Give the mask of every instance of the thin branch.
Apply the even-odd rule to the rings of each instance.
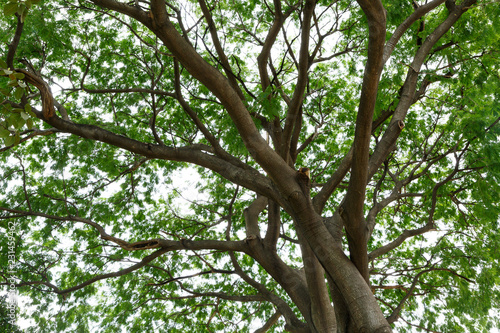
[[[423,63],[431,50],[444,34],[449,31],[458,20],[477,0],[466,0],[459,6],[452,6],[447,17],[425,40],[422,45],[418,50],[409,68],[406,79],[401,92],[401,97],[395,111],[390,123],[382,138],[376,147],[370,158],[369,166],[368,179],[371,179],[392,150],[404,126],[404,120],[409,109],[415,97],[415,91],[420,69]]]
[[[262,327],[254,331],[254,333],[263,333],[268,332],[268,331],[279,319],[282,315],[279,311],[276,311],[266,322]]]
[[[387,321],[391,324],[395,322],[398,319],[399,315],[408,299],[412,296],[415,289],[419,281],[420,276],[427,273],[434,271],[445,271],[450,273],[460,278],[465,280],[470,283],[474,283],[474,281],[463,276],[459,274],[452,270],[443,268],[432,268],[421,271],[413,278],[412,286],[408,290],[405,295],[400,301],[398,305],[387,319]]]
[[[301,121],[301,115],[299,114],[303,101],[304,94],[308,79],[308,70],[311,64],[309,53],[309,42],[310,38],[311,22],[315,7],[315,0],[306,0],[303,12],[303,15],[301,31],[301,42],[299,54],[298,69],[298,74],[295,87],[290,106],[288,110],[283,131],[283,138],[281,143],[280,152],[281,156],[288,162],[288,158],[290,155],[291,142],[295,127],[300,127]]]
[[[140,262],[125,269],[116,272],[98,275],[88,280],[73,287],[61,290],[56,286],[49,282],[43,281],[23,282],[16,284],[16,287],[31,285],[44,285],[50,288],[54,292],[59,295],[63,295],[79,290],[92,284],[98,281],[110,278],[113,278],[125,275],[137,270],[145,266],[160,256],[169,251],[169,248],[162,248],[143,258]]]
[[[205,0],[198,0],[198,2],[207,22],[208,26],[212,39],[214,45],[219,58],[218,60],[222,65],[225,73],[228,78],[230,83],[233,88],[237,93],[242,100],[246,99],[243,94],[237,83],[236,77],[231,69],[228,59],[222,47],[217,33],[217,29],[214,22],[212,17],[211,12],[208,8]]]
[[[403,34],[408,30],[411,25],[421,18],[426,14],[447,0],[434,0],[430,2],[418,7],[415,11],[398,26],[390,38],[385,45],[384,50],[383,63],[385,64],[389,58]]]

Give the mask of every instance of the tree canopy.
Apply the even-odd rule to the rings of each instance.
[[[489,332],[499,326],[500,292],[500,19],[500,3],[487,0],[428,0],[424,1],[228,0],[2,0],[0,63],[0,222],[2,247],[14,235],[16,269],[10,269],[5,246],[0,259],[0,283],[6,291],[12,280],[24,301],[18,315],[41,332],[241,332]]]

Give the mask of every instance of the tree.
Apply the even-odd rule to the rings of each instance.
[[[500,4],[476,0],[388,1],[226,1],[2,0],[2,91],[0,136],[3,140],[0,207],[1,227],[16,221],[17,289],[31,300],[30,316],[41,332],[71,331],[88,332],[147,331],[164,332],[268,331],[273,332],[436,332],[485,332],[500,325],[494,314],[500,306],[499,252],[500,108]],[[11,277],[2,256],[2,285]]]

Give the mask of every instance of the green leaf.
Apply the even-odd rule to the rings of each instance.
[[[0,68],[2,68],[6,69],[8,66],[6,62],[2,59],[0,59]]]
[[[27,9],[25,4],[21,2],[22,3],[19,3],[17,11],[17,14],[21,16],[21,22],[23,22],[23,15],[25,18],[25,12],[27,12]]]
[[[0,138],[5,138],[9,136],[10,136],[11,132],[8,130],[0,126]]]
[[[4,7],[3,11],[5,16],[9,16],[12,15],[18,11],[19,4],[16,2],[8,2]]]
[[[21,99],[25,92],[25,90],[21,87],[18,86],[14,91],[14,94],[13,94],[16,99]]]
[[[31,130],[34,127],[33,120],[34,119],[30,118],[26,120],[26,124],[27,128]]]
[[[16,141],[16,137],[15,135],[13,136],[9,136],[3,139],[4,141],[5,146],[10,146],[15,145]]]
[[[32,109],[31,105],[27,104],[26,104],[24,109],[26,113],[28,113],[31,117],[36,118],[36,114],[32,111]]]

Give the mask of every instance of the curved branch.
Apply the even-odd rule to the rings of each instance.
[[[152,30],[192,76],[204,85],[220,100],[233,121],[247,149],[260,166],[279,184],[284,184],[294,175],[294,171],[267,143],[261,135],[246,107],[225,76],[215,68],[206,62],[196,51],[178,32],[173,24],[169,21],[164,1],[154,0],[151,4],[152,22],[148,23],[148,27]],[[287,192],[290,193],[290,189],[286,187]]]
[[[404,126],[401,126],[411,105],[414,100],[417,81],[420,69],[425,59],[428,55],[433,47],[437,42],[458,20],[477,0],[466,0],[459,6],[451,6],[448,17],[428,36],[417,52],[412,63],[409,67],[408,74],[402,89],[401,97],[395,111],[390,123],[382,138],[376,147],[370,159],[368,175],[368,179],[371,179],[383,162],[393,149],[396,142]]]
[[[398,26],[384,47],[383,62],[385,64],[389,58],[403,34],[407,31],[410,26],[430,11],[446,1],[447,0],[434,0],[430,2],[418,7],[415,11]]]
[[[292,310],[286,302],[278,296],[273,293],[267,289],[264,285],[256,281],[246,274],[242,269],[238,262],[236,257],[233,252],[229,252],[231,260],[237,274],[247,283],[253,287],[269,301],[275,305],[284,317],[289,328],[295,332],[307,332],[305,324],[300,321],[295,315]]]
[[[233,88],[237,93],[242,100],[246,99],[238,85],[236,78],[232,70],[227,57],[221,45],[219,38],[217,34],[217,30],[210,11],[207,6],[205,0],[198,0],[198,2],[207,22],[212,39],[212,43],[213,42],[220,61],[223,67],[227,77],[230,83]]]
[[[311,0],[306,0],[303,13],[303,17],[301,29],[301,42],[299,54],[298,71],[298,75],[290,106],[288,109],[283,132],[283,138],[281,143],[280,152],[281,156],[287,161],[291,153],[290,150],[292,137],[295,128],[300,129],[302,118],[300,112],[303,101],[305,89],[307,85],[308,71],[311,63],[309,53],[309,43],[312,17],[315,9],[315,1]]]
[[[93,140],[101,141],[126,150],[136,153],[145,157],[177,161],[183,161],[199,165],[205,167],[218,173],[228,180],[279,201],[282,201],[280,196],[269,179],[250,166],[231,156],[227,156],[223,159],[214,155],[206,153],[206,151],[211,152],[210,147],[196,145],[180,148],[173,148],[161,145],[157,145],[141,142],[103,129],[97,126],[80,124],[75,123],[57,117],[54,112],[54,100],[47,84],[41,79],[27,71],[20,69],[15,71],[25,74],[25,81],[34,85],[39,89],[42,97],[42,111],[32,110],[39,118],[61,131],[74,134],[81,137]]]
[[[369,253],[368,258],[370,262],[383,255],[391,251],[401,245],[408,238],[423,234],[429,231],[436,231],[435,227],[431,224],[426,224],[425,226],[417,229],[410,230],[406,230],[392,242],[376,249]]]
[[[403,308],[406,302],[412,295],[412,294],[416,288],[420,276],[426,273],[433,271],[444,271],[448,272],[465,280],[470,283],[475,282],[459,274],[452,270],[444,268],[431,268],[422,271],[417,274],[414,278],[411,286],[404,296],[400,301],[398,305],[387,319],[388,322],[392,324],[398,319],[399,315]]]
[[[29,285],[44,285],[52,289],[56,294],[63,295],[79,290],[96,282],[105,279],[117,277],[125,275],[137,270],[145,266],[152,261],[170,250],[166,248],[161,248],[149,255],[143,258],[140,262],[125,269],[120,270],[116,272],[98,275],[88,280],[73,287],[61,290],[56,286],[49,282],[42,281],[26,282],[22,282],[15,285],[18,287]]]
[[[374,259],[383,255],[396,248],[402,244],[407,238],[416,236],[427,232],[436,230],[434,223],[434,214],[436,209],[438,194],[438,190],[444,185],[450,181],[456,174],[459,170],[459,165],[462,159],[459,157],[453,170],[445,179],[435,185],[432,191],[431,203],[431,207],[426,225],[420,228],[412,230],[405,230],[400,236],[390,243],[379,248],[373,251],[368,255],[369,261],[373,261]]]
[[[24,23],[21,19],[21,17],[17,14],[16,13],[17,23],[17,24],[14,36],[11,43],[9,44],[8,49],[6,60],[7,65],[10,69],[14,68],[14,57],[16,53],[17,48],[21,39],[23,30]]]
[[[248,207],[244,209],[243,213],[245,221],[246,231],[246,237],[256,237],[260,238],[260,230],[258,224],[258,219],[261,212],[265,209],[268,204],[268,199],[263,196],[258,196]]]

